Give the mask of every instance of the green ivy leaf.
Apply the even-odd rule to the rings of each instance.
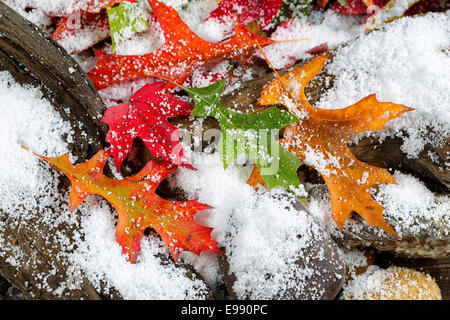
[[[145,10],[148,10],[143,7],[141,3],[122,2],[117,6],[107,8],[107,12],[109,21],[111,36],[113,51],[115,51],[116,46],[126,39],[131,38],[133,34],[146,31],[149,27],[149,25],[146,19]]]
[[[290,190],[298,187],[300,183],[296,174],[298,167],[302,164],[300,160],[283,148],[275,139],[280,129],[298,120],[296,116],[287,111],[273,107],[261,113],[253,114],[242,114],[227,108],[221,104],[220,99],[227,80],[221,80],[207,87],[199,88],[184,88],[193,99],[195,103],[195,107],[191,114],[197,117],[214,117],[220,122],[221,136],[217,147],[220,153],[225,168],[235,160],[236,156],[244,153],[254,160],[261,173],[262,178],[270,189],[276,186],[283,186]]]

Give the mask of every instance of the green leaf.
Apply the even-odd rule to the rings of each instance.
[[[116,46],[126,39],[131,38],[134,34],[146,31],[149,27],[146,17],[149,15],[146,7],[144,7],[142,2],[130,3],[132,2],[121,2],[118,6],[112,7],[108,7],[107,10],[110,28],[113,51],[115,51]]]
[[[347,6],[347,0],[338,0],[339,3],[343,6]]]
[[[253,114],[242,114],[227,108],[221,104],[220,99],[227,80],[221,80],[207,87],[199,88],[184,88],[193,99],[195,103],[195,107],[191,114],[197,117],[214,117],[220,122],[221,136],[217,147],[220,153],[225,169],[230,164],[241,154],[245,154],[254,160],[261,173],[262,178],[270,189],[276,186],[282,186],[287,188],[298,187],[300,183],[296,174],[298,167],[302,164],[300,160],[282,147],[275,139],[281,129],[298,120],[296,116],[287,111],[273,107],[261,113]]]

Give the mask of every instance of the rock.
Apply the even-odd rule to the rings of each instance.
[[[228,237],[224,251],[226,255],[218,260],[229,295],[236,299],[316,300],[321,299],[334,299],[341,288],[344,281],[344,268],[340,259],[337,246],[323,228],[319,226],[307,212],[305,207],[300,203],[288,199],[286,195],[271,196],[261,200],[255,211],[259,216],[264,210],[274,210],[273,205],[278,205],[278,210],[272,213],[285,217],[271,224],[267,224],[263,221],[268,217],[261,217],[260,223],[253,218],[251,223],[246,224],[238,218],[230,223],[230,227],[227,231]],[[267,248],[272,254],[270,257],[263,253],[264,248],[257,244],[248,243],[238,246],[249,231],[254,233],[250,235],[255,239],[261,237],[279,247]],[[286,234],[296,230],[292,237]]]
[[[429,275],[407,268],[395,267],[391,267],[385,270],[377,267],[372,267],[366,272],[352,280],[345,286],[341,296],[343,300],[442,300],[442,297],[440,289],[434,280]]]

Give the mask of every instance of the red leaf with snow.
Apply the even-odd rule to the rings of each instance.
[[[122,163],[131,149],[134,139],[140,137],[153,156],[162,158],[175,165],[179,165],[193,169],[187,162],[179,139],[181,134],[178,129],[166,119],[179,115],[189,115],[193,108],[186,102],[180,100],[175,96],[165,91],[165,84],[161,82],[154,82],[145,86],[133,94],[129,102],[108,108],[105,112],[101,121],[109,125],[109,131],[105,140],[111,144],[111,154],[114,158],[117,169],[118,171]]]
[[[376,7],[380,8],[384,7],[389,0],[365,0],[367,1],[359,0],[347,0],[347,4],[348,5],[344,6],[337,1],[333,5],[331,9],[336,12],[341,14],[352,15],[369,14],[373,12]]]
[[[98,14],[90,13],[83,13],[78,17],[72,16],[63,18],[55,31],[52,35],[52,38],[56,41],[70,53],[78,53],[87,49],[110,36],[110,31],[108,17],[105,9]]]
[[[305,52],[312,55],[316,55],[324,53],[328,51],[329,49],[329,48],[327,43],[323,43],[321,44],[316,46],[306,51]]]
[[[211,12],[211,13],[207,20],[214,19],[224,23],[228,20],[232,20],[236,16],[238,23],[246,25],[258,19],[262,19],[260,25],[262,29],[266,27],[274,20],[282,5],[283,0],[259,0],[255,1],[249,0],[224,0],[219,3],[218,8]]]
[[[246,64],[256,48],[255,39],[263,46],[274,42],[273,41],[253,34],[240,25],[235,28],[233,37],[228,41],[221,43],[212,43],[204,40],[196,35],[181,19],[175,9],[167,6],[156,0],[148,0],[158,20],[165,36],[165,43],[161,48],[148,54],[123,56],[96,51],[98,62],[97,66],[88,74],[96,86],[98,90],[102,89],[123,81],[152,76],[177,83],[182,84],[191,73],[198,67],[209,61],[224,58],[241,61]],[[172,83],[167,87],[175,87]]]

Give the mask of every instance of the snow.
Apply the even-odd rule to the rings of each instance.
[[[385,208],[384,215],[397,225],[402,227],[399,231],[399,236],[407,236],[423,234],[426,230],[428,234],[433,234],[437,237],[447,237],[450,232],[450,196],[446,195],[436,195],[426,188],[422,182],[413,176],[396,172],[393,176],[398,184],[390,184],[382,185],[373,198]]]
[[[434,280],[428,275],[410,269],[395,267],[391,267],[387,269],[382,269],[376,266],[369,266],[367,271],[349,282],[344,288],[341,299],[348,300],[438,300],[442,299],[441,293]]]
[[[315,289],[307,288],[306,280],[320,273],[324,276],[329,271],[320,269],[312,264],[311,260],[317,259],[322,262],[325,258],[322,249],[315,250],[312,246],[317,245],[317,241],[325,241],[327,236],[313,218],[297,207],[294,198],[283,191],[276,188],[269,192],[256,192],[246,183],[251,167],[231,166],[224,170],[218,154],[209,155],[202,153],[196,153],[191,160],[197,171],[181,169],[169,180],[172,185],[182,188],[188,195],[214,207],[208,215],[201,217],[203,223],[214,228],[212,234],[228,257],[229,273],[236,275],[237,279],[232,287],[238,298],[267,299],[283,296],[288,299],[292,299],[298,294],[304,292],[313,299],[321,298],[326,288],[322,287],[319,280]],[[299,260],[303,262],[303,266],[294,264]],[[338,278],[341,275],[332,275]]]
[[[389,122],[386,127],[399,136],[403,136],[401,130],[407,131],[407,135],[401,149],[411,158],[416,158],[427,144],[440,145],[450,134],[450,56],[447,50],[450,46],[450,10],[445,13],[429,13],[423,16],[401,19],[385,25],[381,30],[372,32],[342,48],[338,51],[332,63],[326,67],[326,71],[335,77],[333,86],[320,100],[315,106],[319,108],[343,108],[354,103],[374,92],[379,100],[402,104],[417,109]],[[434,128],[435,133],[430,134],[427,126]]]
[[[0,115],[0,136],[2,148],[0,150],[0,161],[2,165],[0,172],[0,209],[13,212],[24,205],[26,210],[40,204],[31,200],[33,196],[43,195],[48,192],[47,202],[53,198],[51,190],[55,187],[54,183],[49,183],[49,179],[53,179],[54,175],[48,173],[37,157],[22,148],[23,145],[39,154],[44,154],[53,156],[67,152],[67,145],[61,137],[65,134],[71,135],[71,130],[68,122],[63,122],[48,101],[43,98],[41,93],[38,89],[30,87],[22,88],[8,72],[0,72],[0,91],[2,99],[2,111]],[[30,198],[25,203],[17,203],[12,200],[16,197]],[[45,206],[45,199],[40,205]]]
[[[48,15],[53,16],[67,16],[73,13],[78,10],[84,10],[98,6],[103,5],[109,2],[109,0],[44,0],[1,0],[9,6],[17,10],[21,10],[25,11],[26,8],[34,8],[39,10]],[[95,11],[98,12],[99,10]]]
[[[38,224],[45,226],[54,231],[42,237],[44,241],[57,241],[62,247],[62,256],[73,249],[67,241],[66,235],[60,230],[59,225],[71,226],[76,225],[76,217],[69,212],[68,207],[58,192],[59,173],[51,170],[34,155],[21,147],[25,146],[38,153],[50,156],[55,156],[67,152],[67,144],[62,138],[65,134],[71,141],[71,129],[68,123],[61,120],[59,115],[45,98],[39,90],[33,87],[18,85],[9,72],[3,71],[0,75],[0,93],[2,104],[2,111],[0,115],[0,160],[2,164],[0,172],[0,255],[10,255],[7,261],[14,268],[28,268],[31,277],[39,281],[39,287],[45,291],[56,290],[49,285],[49,274],[42,274],[36,266],[40,261],[36,257],[32,258],[20,246],[14,245],[10,238],[5,238],[13,232],[20,232],[24,234]],[[36,239],[30,239],[30,246],[36,245]],[[58,269],[51,260],[50,268]],[[66,209],[61,211],[51,209],[59,207]],[[64,290],[60,290],[55,293],[61,295]],[[63,256],[60,262],[64,263]]]
[[[42,29],[46,30],[51,24],[51,19],[38,3],[37,0],[0,0],[4,3],[13,9],[21,15],[26,19],[32,22]],[[47,4],[53,3],[53,1],[40,0],[40,2]]]
[[[171,260],[167,248],[161,239],[155,234],[144,236],[141,242],[141,250],[138,257],[138,261],[134,264],[129,263],[122,254],[120,245],[115,241],[115,222],[110,207],[103,203],[103,205],[89,203],[82,208],[83,216],[81,224],[81,232],[85,240],[80,243],[77,249],[70,258],[73,263],[81,268],[90,282],[99,291],[110,294],[111,287],[118,290],[123,298],[135,300],[140,299],[205,299],[210,291],[205,283],[192,273],[192,279],[187,276],[187,269],[176,266]]]
[[[230,35],[232,31],[232,27],[213,20],[204,21],[213,10],[217,8],[217,0],[198,0],[196,1],[192,1],[185,5],[181,11],[175,6],[181,18],[191,29],[195,33],[204,40],[211,42],[219,42]],[[167,4],[171,1],[167,1],[165,3]]]
[[[296,17],[279,26],[271,36],[272,40],[280,41],[294,39],[306,39],[304,40],[271,44],[263,49],[268,58],[276,69],[284,68],[290,66],[297,60],[312,57],[306,51],[324,43],[327,43],[330,49],[334,48],[341,44],[359,36],[364,33],[364,27],[360,25],[358,17],[352,17],[338,14],[330,10],[324,12],[318,11],[313,12],[309,18],[302,18]],[[259,58],[263,58],[262,54],[258,53]]]

